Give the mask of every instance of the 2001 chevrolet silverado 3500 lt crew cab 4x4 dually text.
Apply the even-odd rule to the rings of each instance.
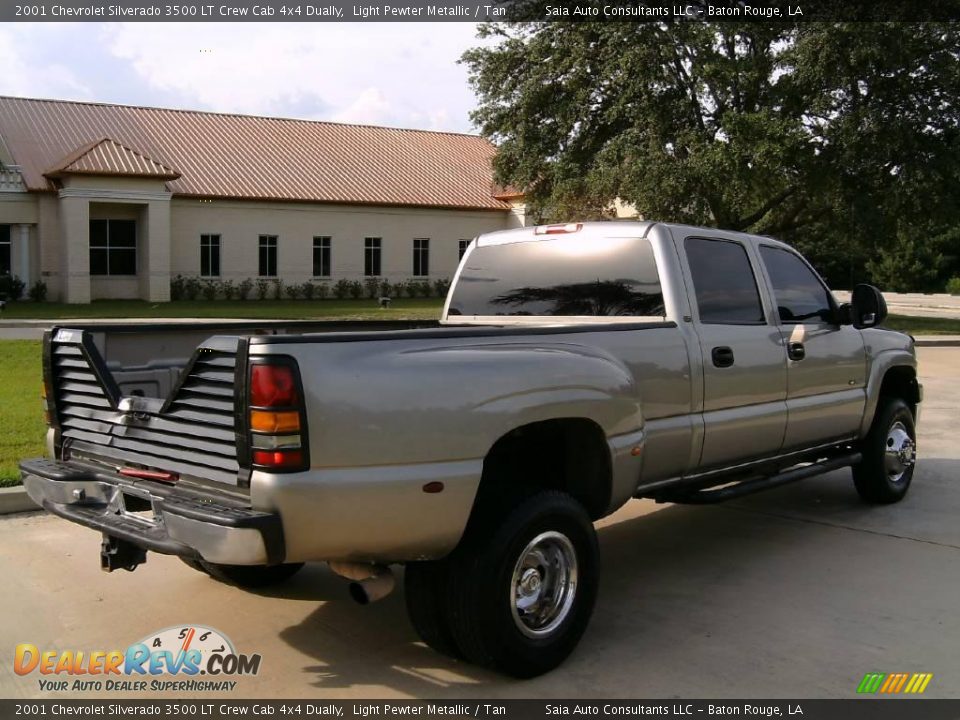
[[[50,457],[20,464],[28,494],[50,512],[103,533],[101,561],[105,570],[136,567],[148,550],[178,555],[191,567],[242,587],[280,582],[308,561],[329,561],[361,602],[376,599],[393,587],[388,564],[405,563],[405,595],[413,625],[426,643],[441,652],[521,677],[539,675],[560,663],[574,649],[591,616],[598,585],[597,541],[592,523],[634,498],[693,503],[714,502],[850,465],[857,491],[866,502],[890,503],[906,495],[914,470],[915,424],[921,393],[912,338],[877,326],[887,311],[882,297],[872,286],[857,286],[850,304],[839,305],[810,265],[790,247],[766,237],[650,222],[608,222],[533,227],[481,235],[467,249],[438,323],[271,323],[250,327],[60,327],[44,340],[44,377]]]

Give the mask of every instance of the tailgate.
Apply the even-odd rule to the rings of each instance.
[[[64,460],[79,459],[93,461],[113,468],[136,467],[175,473],[183,480],[245,488],[249,482],[246,440],[244,397],[247,340],[237,336],[214,336],[199,344],[183,369],[169,369],[165,372],[179,373],[166,397],[150,397],[149,369],[127,368],[109,369],[87,330],[57,329],[47,334],[44,343],[44,380],[51,426],[55,429],[56,455]]]

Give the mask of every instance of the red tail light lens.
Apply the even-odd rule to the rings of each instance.
[[[250,394],[251,404],[256,407],[292,407],[297,405],[299,401],[293,370],[289,366],[279,365],[257,364],[252,366],[251,375]]]
[[[272,451],[260,450],[253,451],[253,461],[255,465],[267,468],[295,468],[300,469],[304,464],[304,458],[301,450]]]

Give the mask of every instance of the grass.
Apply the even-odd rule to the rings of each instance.
[[[41,342],[32,340],[0,340],[0,424],[0,487],[15,485],[20,483],[18,464],[21,459],[43,455],[45,429],[41,400]]]
[[[915,335],[960,335],[960,319],[894,315],[889,315],[883,324],[886,327]]]
[[[442,306],[442,298],[393,300],[390,309],[380,309],[376,300],[330,300],[300,301],[288,300],[180,301],[165,303],[153,303],[137,300],[98,300],[89,304],[37,303],[20,302],[9,304],[0,314],[0,320],[21,319],[106,318],[210,318],[267,319],[438,319]]]
[[[100,301],[87,306],[72,306],[49,304],[32,304],[12,305],[9,309],[33,309],[35,314],[18,317],[52,318],[69,317],[103,318],[118,317],[196,317],[373,319],[392,318],[422,319],[439,317],[440,300],[401,300],[388,311],[373,307],[372,301],[339,301],[303,302],[267,301],[198,303],[181,302],[156,305],[134,301]],[[39,341],[3,340],[0,344],[0,475],[0,487],[19,484],[18,463],[22,458],[43,455],[45,427],[40,399],[41,375],[41,347]],[[960,334],[960,320],[890,315],[884,325],[916,335],[939,334]]]

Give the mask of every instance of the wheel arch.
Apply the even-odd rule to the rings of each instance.
[[[900,397],[908,404],[915,419],[917,416],[918,406],[922,399],[922,391],[918,379],[915,360],[911,354],[903,358],[896,358],[877,366],[871,376],[867,386],[866,405],[860,431],[860,437],[865,437],[871,426],[876,413],[881,406],[883,398]]]
[[[610,506],[613,489],[613,467],[610,449],[605,433],[599,424],[589,418],[569,417],[532,422],[513,429],[496,440],[484,458],[482,476],[474,502],[474,510],[492,496],[502,495],[505,489],[523,486],[533,489],[552,489],[566,492],[583,505],[592,520],[605,516]]]

